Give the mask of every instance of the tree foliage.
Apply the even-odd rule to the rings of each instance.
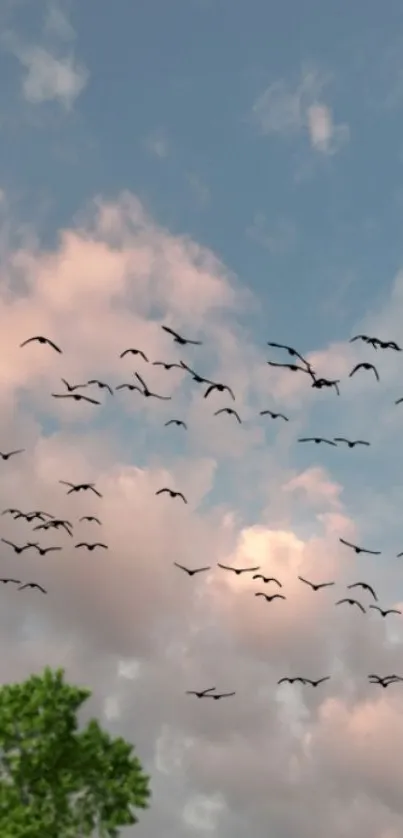
[[[0,835],[4,838],[81,838],[95,834],[103,838],[117,838],[120,826],[137,823],[136,808],[147,809],[150,796],[149,779],[143,772],[141,764],[133,752],[133,747],[122,738],[112,738],[93,718],[84,729],[78,729],[77,712],[92,692],[65,683],[63,668],[56,671],[46,668],[42,675],[34,675],[24,682],[7,685],[0,688]]]

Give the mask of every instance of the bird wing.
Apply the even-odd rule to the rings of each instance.
[[[235,401],[235,396],[232,390],[229,386],[226,386],[226,388],[228,392],[231,396],[234,401]]]
[[[79,400],[85,400],[88,402],[92,404],[99,405],[102,403],[97,400],[81,395]]]
[[[171,328],[164,325],[163,324],[161,328],[166,332],[179,339],[181,338],[181,336]]]
[[[187,504],[188,503],[186,498],[182,492],[177,492],[176,494],[177,496],[182,498],[184,502],[185,503]]]
[[[335,605],[345,603],[345,602],[349,603],[349,599],[348,598],[344,598],[340,600],[335,603]]]
[[[361,552],[373,555],[381,555],[381,551],[375,551],[367,549],[361,548]]]
[[[174,561],[173,564],[179,568],[185,571],[185,572],[189,572],[189,569],[181,564]]]
[[[234,570],[235,569],[229,566],[224,565],[220,563],[217,563],[217,567],[218,566],[223,569],[232,570]]]
[[[356,545],[353,544],[349,542],[342,538],[339,538],[339,540],[341,543],[354,549],[356,549]]]
[[[217,384],[211,384],[207,389],[205,393],[204,394],[204,398],[205,398],[215,389],[216,389]]]
[[[348,444],[349,442],[350,441],[346,438],[340,437],[336,437],[335,436],[334,441],[339,442],[344,442]]]
[[[298,576],[298,579],[303,582],[311,586],[312,586],[312,583],[304,578],[300,576]]]
[[[361,368],[362,365],[361,364],[357,364],[351,371],[349,374],[349,377],[352,377],[357,370]]]
[[[48,339],[46,339],[46,342],[56,351],[60,354],[62,354],[62,350],[52,341]]]
[[[238,421],[240,423],[241,423],[241,419],[236,411],[232,410],[234,411],[231,411]]]
[[[166,493],[170,491],[168,488],[163,488],[155,492],[156,495],[160,495],[162,493]]]
[[[148,389],[144,381],[140,375],[136,372],[135,371],[135,375],[140,382],[144,390],[146,390]]]
[[[218,415],[222,413],[227,411],[227,409],[223,408],[218,410],[214,413],[214,415]]]
[[[98,497],[102,497],[102,494],[97,490],[96,489],[93,485],[89,484],[88,488],[94,492]]]
[[[208,566],[204,567],[198,568],[193,571],[195,573],[197,573],[209,570],[210,568],[210,566]]]

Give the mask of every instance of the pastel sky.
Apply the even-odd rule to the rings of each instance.
[[[152,779],[152,804],[126,838],[245,838],[400,838],[403,834],[403,684],[384,689],[368,683],[369,672],[403,674],[403,617],[370,611],[371,594],[357,590],[367,613],[335,603],[359,579],[374,585],[381,607],[403,609],[402,525],[403,417],[403,354],[348,341],[361,331],[403,345],[403,8],[401,3],[241,0],[95,0],[60,2],[3,0],[0,12],[1,175],[0,186],[0,449],[27,449],[0,465],[0,508],[43,509],[74,523],[73,538],[62,532],[34,533],[41,545],[64,548],[42,557],[32,549],[18,556],[2,543],[0,574],[43,584],[49,594],[1,585],[0,681],[23,679],[46,665],[66,667],[67,677],[94,690],[86,712],[133,742]],[[75,384],[99,377],[114,387],[133,380],[136,370],[168,402],[143,398],[139,392],[82,390],[102,402],[99,406],[50,397],[65,392],[62,377]],[[332,389],[312,390],[308,376],[268,366],[267,361],[289,361],[287,354],[267,346],[268,340],[294,345],[323,377],[340,379],[340,397]],[[252,595],[273,586],[219,569],[216,562],[238,567],[253,565],[280,579],[286,599],[269,603]],[[229,384],[236,395],[209,395],[185,371],[152,365],[156,361],[186,362],[207,378]],[[2,516],[0,536],[20,544],[31,538],[32,524]],[[315,435],[369,440],[369,448],[301,444],[297,438]],[[200,700],[184,693],[212,685],[237,695],[219,702]],[[84,493],[68,495],[58,481],[95,482],[103,498]],[[317,687],[277,685],[279,678],[294,674],[331,680]],[[166,324],[204,345],[178,347],[160,326]],[[61,356],[45,345],[18,345],[33,334],[45,334],[63,348]],[[338,541],[341,537],[382,553],[358,557]],[[82,539],[105,541],[110,549],[90,552],[73,547]],[[184,492],[189,503],[154,494],[164,485]],[[175,561],[192,568],[209,565],[212,570],[191,578],[173,565]],[[361,360],[377,364],[379,383],[371,370],[348,374]],[[297,578],[337,584],[315,593]],[[130,345],[142,349],[149,360],[119,354]],[[265,408],[286,414],[288,422],[258,415]],[[234,405],[243,423],[215,410]],[[84,515],[99,515],[103,527],[77,520]],[[164,425],[171,417],[183,419],[189,428]]]

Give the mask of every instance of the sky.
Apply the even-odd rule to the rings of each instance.
[[[367,590],[353,589],[366,611],[334,603],[349,594],[347,586],[363,579],[374,587],[381,607],[403,610],[402,447],[403,354],[349,340],[360,333],[403,344],[403,52],[401,3],[337,3],[254,0],[149,0],[145,2],[3,0],[0,12],[0,118],[2,169],[0,184],[0,449],[25,451],[0,464],[0,508],[41,509],[73,521],[73,532],[34,532],[41,545],[63,547],[42,557],[33,548],[19,555],[1,543],[1,576],[37,582],[48,592],[1,585],[0,683],[23,679],[47,666],[65,667],[67,679],[93,689],[82,720],[95,714],[110,731],[131,741],[151,778],[152,804],[123,838],[244,838],[246,829],[255,838],[401,838],[402,832],[403,684],[382,688],[368,682],[369,673],[402,673],[403,615],[379,615]],[[266,364],[291,361],[286,351],[267,346],[270,341],[294,346],[322,377],[339,380],[340,396],[332,388],[312,389],[309,376]],[[253,597],[277,586],[218,568],[217,563],[239,568],[254,566],[280,580],[286,601]],[[96,378],[111,384],[113,395],[92,385],[81,392],[102,402],[98,405],[51,397],[66,392],[62,378],[75,385]],[[183,368],[166,370],[152,362],[182,360],[207,379],[228,384],[235,394],[206,392]],[[32,524],[3,515],[0,536],[21,545],[32,537]],[[146,399],[137,391],[114,390],[120,383],[134,382],[135,371],[165,400]],[[300,444],[306,435],[369,440],[370,446]],[[236,695],[220,701],[199,700],[185,692],[213,686]],[[292,675],[330,679],[319,686],[278,684],[278,679]],[[61,481],[94,482],[102,497],[86,492],[69,494]],[[203,345],[179,347],[160,326],[164,324]],[[56,341],[63,353],[38,344],[19,345],[38,333]],[[90,552],[74,546],[83,540],[106,542],[108,549]],[[188,502],[155,493],[164,485],[184,493]],[[336,585],[313,592],[297,576]],[[340,538],[382,553],[356,555]],[[189,578],[175,563],[211,569]],[[348,374],[360,362],[376,363],[379,382],[371,369]],[[128,346],[142,350],[148,358],[120,355]],[[259,415],[264,409],[285,414],[289,421]],[[242,420],[214,413],[233,406]],[[99,515],[102,525],[78,521],[84,515]],[[187,428],[164,424],[174,417],[185,421]]]

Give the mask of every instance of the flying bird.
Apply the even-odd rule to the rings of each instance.
[[[265,415],[269,415],[272,419],[281,418],[284,420],[288,422],[290,420],[284,415],[285,414],[272,412],[271,410],[264,410],[259,412],[261,416]]]
[[[326,438],[317,437],[313,437],[311,438],[300,438],[299,437],[298,442],[302,443],[307,442],[313,442],[317,444],[324,443],[337,447],[336,443]]]
[[[290,356],[298,358],[303,363],[308,367],[310,367],[309,363],[299,352],[292,347],[274,342],[267,342],[268,346],[276,348],[281,348],[287,351]]]
[[[349,598],[343,598],[335,603],[335,605],[336,605],[344,603],[348,603],[350,605],[355,605],[360,608],[363,613],[366,613],[364,607],[357,600]]]
[[[66,379],[62,378],[61,377],[61,381],[65,384],[67,390],[71,393],[80,388],[85,388],[87,385],[87,383],[71,385]]]
[[[209,386],[204,394],[204,398],[207,398],[209,394],[215,390],[221,393],[227,391],[235,402],[235,397],[233,392],[231,388],[227,385],[220,383],[214,383]]]
[[[381,551],[375,551],[360,547],[354,544],[349,542],[343,538],[339,538],[339,541],[346,546],[347,546],[353,549],[356,553],[357,554],[364,553],[374,555],[381,555]]]
[[[163,396],[150,391],[144,381],[138,373],[136,371],[135,375],[144,389],[141,391],[143,396],[148,397],[153,397],[157,398],[161,400],[170,400],[172,396]]]
[[[372,586],[365,582],[359,582],[348,585],[347,586],[348,589],[353,589],[357,587],[361,587],[362,589],[367,591],[372,594],[373,597],[375,601],[378,601],[378,598]]]
[[[370,683],[378,684],[384,688],[388,687],[391,683],[396,683],[402,679],[395,675],[391,675],[382,677],[376,674],[372,674],[368,676]]]
[[[99,401],[81,394],[75,393],[57,394],[51,393],[51,396],[55,398],[73,399],[76,401],[85,401],[92,404],[98,405],[102,404]]]
[[[212,569],[210,567],[203,567],[194,569],[190,569],[176,562],[173,562],[174,565],[179,568],[186,572],[189,576],[192,576],[198,573]]]
[[[101,525],[102,522],[95,516],[87,515],[89,516],[83,516],[78,520],[81,522],[86,521],[91,522],[95,522],[99,525]]]
[[[357,445],[361,445],[368,446],[371,444],[367,441],[361,440],[349,440],[346,438],[341,437],[337,437],[333,439],[336,442],[342,442],[346,443],[349,448],[353,448]]]
[[[183,368],[181,364],[175,363],[174,362],[168,363],[161,361],[154,361],[153,364],[154,365],[162,366],[167,371],[173,368],[183,369],[181,368]]]
[[[340,383],[340,379],[332,380],[324,378],[313,379],[312,388],[321,389],[325,387],[334,387],[338,395],[340,395],[338,384]]]
[[[271,361],[267,361],[267,364],[274,367],[283,368],[289,369],[289,370],[294,372],[301,371],[308,374],[312,376],[313,374],[310,368],[301,367],[295,364],[288,364],[275,362]]]
[[[304,681],[306,684],[310,684],[315,688],[320,684],[330,679],[330,676],[326,676],[316,680],[313,680],[305,678]]]
[[[279,685],[283,683],[288,683],[292,684],[296,682],[305,683],[306,679],[303,678],[299,676],[295,676],[297,677],[284,677],[280,679],[277,683]]]
[[[94,385],[98,386],[99,389],[107,389],[111,396],[112,394],[113,396],[113,391],[109,384],[103,382],[97,379],[92,379],[87,382],[88,385]]]
[[[99,497],[102,497],[102,494],[94,487],[96,486],[92,483],[74,484],[67,481],[59,480],[59,483],[71,487],[67,493],[68,495],[74,492],[78,492],[82,490],[87,491],[85,490],[90,490],[94,493]]]
[[[72,537],[71,529],[72,525],[71,523],[65,520],[59,519],[53,519],[55,520],[50,520],[40,524],[34,527],[34,531],[41,530],[47,530],[51,528],[59,529],[59,527],[63,527],[68,534]]]
[[[227,697],[233,696],[237,693],[233,692],[228,692],[230,693],[215,694],[209,693],[204,697],[208,698],[209,697],[215,699],[213,700],[218,700],[222,698]]]
[[[22,590],[26,588],[35,588],[39,589],[42,593],[46,594],[47,592],[42,586],[37,583],[33,582],[23,584],[20,588],[19,586],[18,590]]]
[[[234,572],[237,576],[243,573],[256,571],[260,569],[257,565],[257,567],[247,568],[235,568],[231,566],[227,566],[223,564],[217,562],[217,566],[223,569]]]
[[[166,487],[163,487],[154,494],[159,495],[165,493],[169,494],[171,498],[180,497],[181,497],[185,504],[189,503],[182,492],[175,491],[170,489]]]
[[[198,698],[208,697],[207,696],[207,694],[210,693],[216,689],[216,687],[211,687],[213,688],[208,688],[204,690],[200,691],[196,691],[194,690],[190,691],[186,691],[186,694],[194,695]]]
[[[373,604],[369,605],[369,608],[376,610],[378,610],[381,615],[383,618],[390,614],[394,613],[395,614],[399,614],[403,613],[399,610],[395,609],[388,609],[384,610],[378,606],[376,605],[371,605]]]
[[[10,582],[13,583],[17,584],[21,584],[21,580],[18,580],[10,578],[1,578],[0,581],[1,582],[4,584],[6,584]]]
[[[12,547],[15,553],[19,555],[20,554],[25,550],[32,546],[28,543],[22,546],[15,545],[14,543],[6,539],[2,538],[1,537],[1,541],[6,544]]]
[[[384,349],[388,348],[392,349],[396,351],[402,351],[401,347],[394,341],[384,341],[378,340],[379,347]]]
[[[200,383],[213,384],[214,382],[200,375],[182,361],[180,361],[180,366],[188,372],[190,373],[192,377],[195,382]]]
[[[181,426],[185,429],[187,429],[187,426],[185,422],[181,420],[175,419],[171,419],[165,423],[165,426],[168,426],[173,424],[177,426]]]
[[[21,348],[32,342],[36,341],[41,344],[47,344],[57,352],[62,355],[62,350],[53,342],[49,339],[43,336],[35,336],[26,340],[20,344],[20,348]]]
[[[325,583],[313,583],[306,579],[298,575],[298,579],[311,587],[313,591],[317,591],[322,588],[332,586],[336,583],[333,581]]]
[[[10,514],[15,517],[17,515],[24,514],[19,510],[11,508],[6,508],[8,509],[3,510],[1,514],[3,515],[8,514]]]
[[[143,351],[138,349],[132,348],[128,348],[121,353],[119,357],[122,358],[126,356],[128,354],[138,355],[142,357],[145,362],[148,362],[149,359],[148,359]]]
[[[176,332],[170,328],[162,324],[162,329],[173,337],[174,341],[175,342],[183,346],[188,344],[193,345],[202,345],[202,341],[197,341],[186,339],[181,336]]]
[[[261,574],[255,574],[252,578],[254,579],[252,580],[259,579],[260,579],[266,584],[270,582],[275,582],[281,589],[282,585],[278,579],[274,577],[267,577]]]
[[[358,340],[360,340],[368,344],[373,346],[373,348],[377,349],[379,344],[379,339],[375,337],[370,337],[366,335],[360,334],[351,338],[349,342],[354,342]]]
[[[124,383],[117,386],[116,386],[115,390],[127,389],[131,391],[137,390],[139,392],[143,394],[143,390],[138,386],[134,384],[130,383]]]
[[[10,457],[23,452],[26,450],[24,449],[18,449],[8,452],[0,452],[0,457],[5,461],[7,461]]]
[[[377,380],[378,381],[380,380],[378,372],[376,368],[373,364],[367,362],[363,362],[358,364],[353,368],[349,374],[349,377],[352,377],[355,373],[357,371],[360,369],[370,370],[372,369],[374,373]]]
[[[264,597],[267,602],[270,602],[277,598],[279,598],[284,600],[287,598],[283,595],[279,594],[274,594],[270,595],[263,592],[257,592],[253,595],[256,597],[260,596]]]
[[[53,551],[60,551],[62,548],[59,546],[52,546],[44,548],[42,547],[37,543],[29,543],[29,546],[36,548],[39,554],[42,556],[46,555],[46,553]]]
[[[75,545],[75,548],[85,547],[87,550],[92,551],[97,547],[103,548],[104,549],[108,549],[108,547],[106,544],[97,542],[93,543],[81,542]]]
[[[237,412],[234,409],[230,408],[221,408],[223,409],[217,410],[214,414],[214,415],[218,415],[223,413],[227,413],[229,415],[234,415],[238,422],[239,423],[243,422],[242,421],[239,416]]]

